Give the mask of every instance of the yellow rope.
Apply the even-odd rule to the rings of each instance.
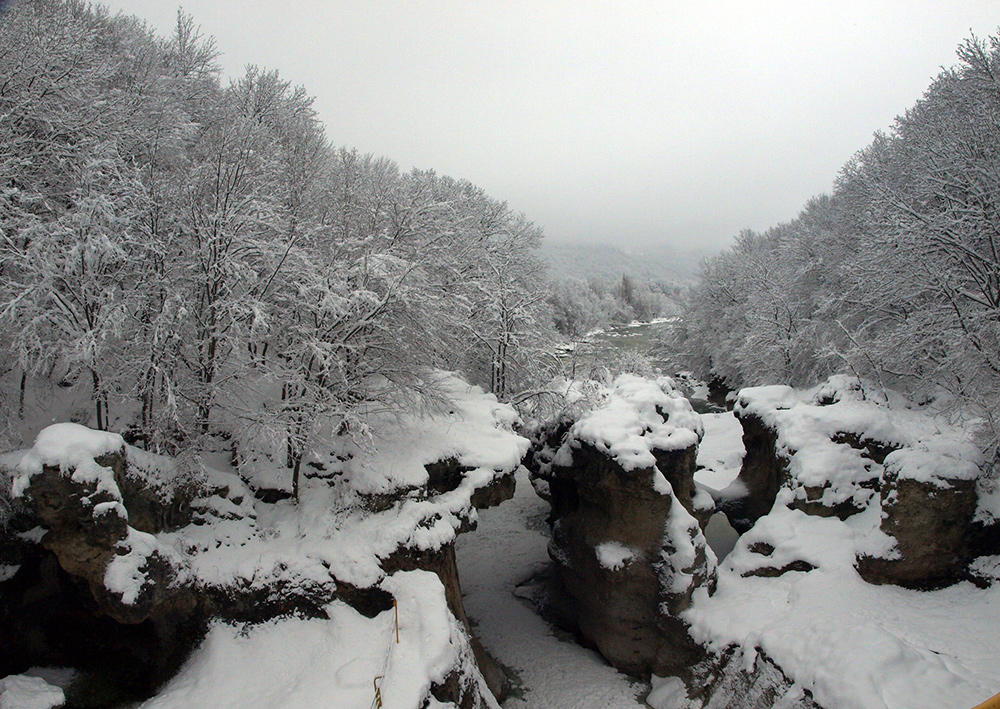
[[[374,695],[373,701],[371,705],[371,709],[380,709],[384,706],[379,681],[384,679],[387,673],[390,659],[393,650],[392,635],[391,633],[385,659],[382,670],[382,674],[377,676],[373,679]],[[399,644],[400,640],[399,631],[399,617],[397,600],[393,597],[395,636],[395,644]]]
[[[372,709],[382,709],[383,705],[383,701],[381,695],[381,691],[378,682],[380,679],[384,679],[384,675],[378,675],[373,680],[374,690],[375,694],[373,702],[371,706]]]

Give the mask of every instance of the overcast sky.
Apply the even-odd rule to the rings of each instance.
[[[954,66],[956,46],[972,32],[983,38],[996,33],[1000,20],[998,0],[729,2],[434,1],[338,0],[184,0],[183,8],[219,46],[223,69],[234,78],[250,63],[272,69],[312,93],[331,142],[393,158],[404,171],[417,166],[471,181],[543,226],[549,240],[721,247],[742,228],[762,229],[794,217],[810,196],[830,190],[839,167],[919,98],[942,66]],[[143,17],[163,35],[175,25],[177,4],[161,0],[110,0],[107,6]]]

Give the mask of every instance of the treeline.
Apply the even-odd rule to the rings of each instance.
[[[550,305],[553,324],[558,332],[568,338],[576,339],[593,330],[611,325],[628,323],[636,320],[647,322],[656,318],[678,315],[687,295],[687,286],[642,279],[625,274],[618,280],[591,278],[586,281],[572,278],[552,279],[548,300]]]
[[[431,395],[424,376],[428,367],[460,369],[503,399],[528,376],[534,350],[548,325],[544,270],[534,252],[543,234],[523,217],[470,183],[423,171],[402,174],[391,161],[331,146],[306,92],[271,72],[252,67],[239,79],[224,85],[213,41],[200,36],[191,18],[179,14],[174,36],[160,39],[136,18],[116,16],[80,0],[17,0],[4,6],[0,29],[0,368],[5,383],[2,416],[24,416],[34,381],[50,381],[91,392],[91,425],[129,429],[132,439],[151,446],[190,446],[206,435],[238,436],[244,445],[272,446],[296,469],[320,421],[350,430],[359,412]]]
[[[723,380],[729,387],[778,382],[807,385],[835,372],[851,372],[881,386],[900,387],[927,400],[953,401],[964,413],[986,421],[995,451],[1000,401],[1000,38],[969,39],[958,48],[959,65],[940,74],[920,100],[842,169],[832,195],[813,198],[795,220],[760,233],[742,232],[731,250],[704,263],[683,334],[682,349],[702,374]]]

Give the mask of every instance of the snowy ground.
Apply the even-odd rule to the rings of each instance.
[[[745,649],[747,662],[752,664],[756,646],[764,649],[802,689],[809,689],[822,706],[849,709],[910,709],[976,706],[1000,690],[1000,581],[985,591],[965,582],[934,592],[917,592],[893,586],[876,586],[863,582],[854,568],[856,542],[878,524],[878,506],[843,522],[835,518],[821,519],[779,506],[739,540],[733,553],[719,567],[719,588],[714,596],[696,598],[693,610],[686,615],[697,638],[720,649],[733,643]],[[695,475],[698,482],[718,490],[725,488],[737,473],[743,452],[740,426],[731,413],[704,415],[705,437],[697,461],[706,468]],[[811,572],[790,572],[773,579],[740,576],[745,571],[761,564],[761,557],[750,552],[747,546],[762,538],[777,547],[772,558],[805,559],[817,567]],[[1000,557],[979,560],[985,575],[999,575]]]
[[[478,626],[477,631],[482,642],[498,661],[515,672],[521,684],[518,696],[513,696],[504,703],[505,709],[634,709],[645,706],[637,697],[648,691],[648,685],[634,680],[614,670],[597,654],[561,637],[526,602],[515,597],[515,588],[548,564],[546,518],[549,506],[536,496],[523,469],[518,473],[516,497],[498,507],[480,512],[478,530],[460,537],[457,546],[458,562],[467,613]]]

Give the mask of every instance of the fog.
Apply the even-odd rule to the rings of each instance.
[[[721,247],[742,228],[762,229],[793,217],[810,196],[829,190],[841,165],[918,99],[942,66],[955,64],[955,47],[972,32],[982,37],[997,33],[996,2],[697,3],[677,2],[381,2],[359,1],[266,3],[259,0],[186,0],[184,8],[217,43],[226,74],[236,76],[250,63],[272,68],[313,94],[332,143],[391,157],[405,170],[416,167],[471,180],[544,227],[548,239],[638,245]],[[176,20],[176,5],[138,0],[113,0],[108,7],[144,17],[159,33],[169,34]]]

